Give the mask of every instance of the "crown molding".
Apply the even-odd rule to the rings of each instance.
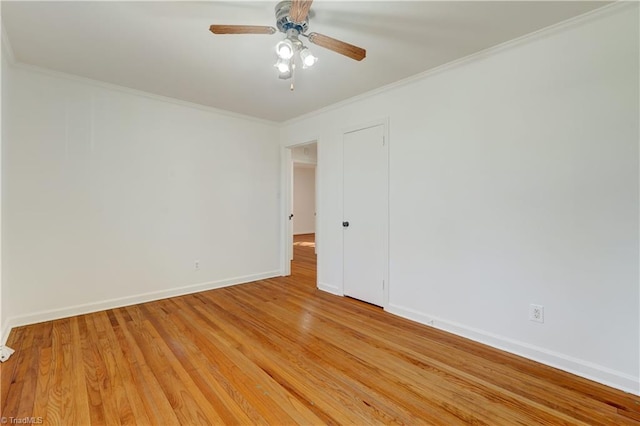
[[[2,54],[9,64],[16,68],[47,75],[105,89],[147,98],[154,100],[221,115],[237,119],[246,120],[275,127],[279,127],[280,123],[247,115],[190,102],[151,93],[118,85],[45,68],[17,61],[7,33],[0,19],[2,46]]]
[[[546,27],[533,32],[436,67],[420,73],[316,110],[290,119],[278,122],[247,115],[155,94],[114,84],[27,64],[17,61],[4,26],[2,26],[2,54],[10,65],[23,69],[106,89],[143,97],[212,113],[282,128],[313,117],[393,90],[408,85],[416,83],[441,73],[485,58],[550,36],[559,32],[585,24],[625,9],[638,8],[638,2],[630,0],[620,0],[561,22]]]
[[[279,123],[282,128],[348,105],[362,101],[407,85],[419,82],[436,75],[486,58],[527,44],[582,25],[613,14],[625,9],[631,9],[638,6],[638,1],[630,0],[620,0],[615,2],[543,28],[516,38],[485,49],[406,78],[372,90],[367,92],[319,109]]]
[[[278,128],[280,123],[247,115],[241,114],[226,110],[216,108],[178,99],[151,93],[140,90],[79,76],[63,72],[28,64],[21,62],[16,62],[12,65],[18,69],[41,74],[56,78],[64,79],[81,84],[118,92],[181,106],[228,117],[257,123],[271,126]]]

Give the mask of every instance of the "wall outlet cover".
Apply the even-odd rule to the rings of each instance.
[[[529,307],[529,318],[530,320],[535,322],[544,323],[544,307],[541,305],[534,304],[530,304]]]

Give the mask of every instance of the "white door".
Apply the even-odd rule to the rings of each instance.
[[[385,250],[385,238],[388,202],[387,193],[387,176],[386,153],[384,142],[384,125],[368,128],[344,134],[343,148],[344,152],[344,209],[343,222],[344,244],[344,294],[382,307],[384,298]]]
[[[318,254],[318,226],[317,211],[319,203],[318,178],[318,169],[317,164],[314,170],[315,175],[314,178],[314,192],[315,196],[314,201],[314,234],[315,232],[314,239],[314,254]]]

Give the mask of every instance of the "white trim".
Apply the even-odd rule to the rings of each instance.
[[[540,29],[536,31],[502,43],[398,81],[389,84],[370,91],[287,120],[278,122],[232,112],[225,110],[154,94],[113,84],[26,64],[16,61],[14,53],[3,26],[2,31],[2,48],[8,50],[7,58],[9,63],[14,66],[104,88],[140,96],[215,113],[231,117],[254,121],[265,124],[270,124],[282,128],[314,116],[319,115],[400,87],[420,81],[434,75],[498,53],[554,34],[569,28],[587,23],[593,20],[627,7],[632,7],[636,5],[636,1],[617,1],[566,20]]]
[[[1,35],[1,45],[2,53],[3,57],[7,60],[7,63],[13,66],[16,64],[15,54],[5,29],[4,25],[2,25]]]
[[[316,157],[315,180],[315,244],[314,251],[316,255],[316,284],[320,283],[323,277],[321,267],[324,253],[321,249],[323,246],[320,241],[323,234],[321,230],[322,223],[321,221],[323,209],[322,210],[321,185],[322,185],[321,178],[320,158],[321,148],[320,139],[316,137]]]
[[[325,283],[318,282],[317,288],[322,291],[335,295],[340,296],[344,296],[344,295],[337,286],[330,285]]]
[[[272,278],[279,276],[279,271],[270,271],[262,273],[243,276],[216,281],[194,284],[181,287],[129,296],[62,308],[37,312],[22,316],[9,318],[6,323],[3,332],[3,340],[0,344],[5,344],[11,330],[15,327],[91,313],[158,300],[195,293]]]
[[[551,36],[561,31],[590,22],[629,6],[638,3],[635,1],[626,1],[622,0],[604,6],[555,24],[540,29],[535,31],[474,53],[469,55],[435,67],[398,81],[394,82],[330,105],[279,123],[282,128],[296,123],[343,107],[410,84],[416,83],[443,72],[463,66],[476,61],[483,60],[490,56]]]
[[[6,63],[11,67],[15,62],[14,53],[4,26],[1,21],[1,14],[0,16],[0,47],[2,55],[2,59],[6,60]],[[5,321],[2,315],[2,308],[0,305],[0,345],[4,346],[8,338],[11,327],[9,321]],[[1,258],[1,237],[0,239],[0,304],[2,299],[2,277],[1,269],[2,271]],[[0,144],[2,144],[2,132],[0,129]],[[1,219],[0,222],[0,237],[2,233]],[[1,191],[0,189],[0,199],[1,200]],[[2,202],[0,200],[0,206],[1,206]],[[1,88],[0,92],[2,92]],[[1,113],[1,106],[0,111]]]
[[[389,304],[385,310],[390,313],[463,337],[517,355],[527,358],[599,383],[619,389],[640,396],[640,377],[636,377],[587,361],[564,354],[488,332],[451,321],[443,319],[405,307]]]
[[[123,93],[190,108],[221,115],[232,118],[250,121],[273,126],[279,129],[280,123],[234,112],[178,99],[151,93],[140,90],[79,76],[36,66],[16,61],[13,65],[17,68],[32,72],[68,80],[92,86]]]
[[[315,169],[315,167],[317,164],[318,163],[310,160],[304,160],[292,159],[292,164],[293,162],[294,166],[313,166]]]
[[[389,116],[379,118],[352,125],[349,125],[342,128],[342,135],[346,134],[382,125],[385,126],[385,130],[388,126],[389,120]],[[385,132],[385,137],[388,136],[386,130]]]
[[[320,203],[320,196],[319,192],[318,187],[319,174],[317,164],[317,157],[316,160],[316,165],[314,169],[314,186],[315,184],[314,193],[315,197],[314,198],[315,209],[314,210],[314,242],[315,240],[314,249],[314,253],[316,256],[316,282],[320,281],[319,280],[318,269],[318,256],[319,245],[317,236],[320,223],[318,217],[318,206]],[[318,148],[317,143],[316,144],[316,153]]]
[[[292,157],[291,150],[281,145],[281,168],[280,191],[281,198],[280,215],[280,268],[281,276],[289,276],[291,273],[291,264],[289,243],[290,243],[289,235],[290,221],[288,217],[291,212],[290,206],[291,176],[288,165],[292,164]]]

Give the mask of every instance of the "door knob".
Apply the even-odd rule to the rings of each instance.
[[[343,227],[349,227],[349,222],[347,221],[343,221],[342,224]]]

